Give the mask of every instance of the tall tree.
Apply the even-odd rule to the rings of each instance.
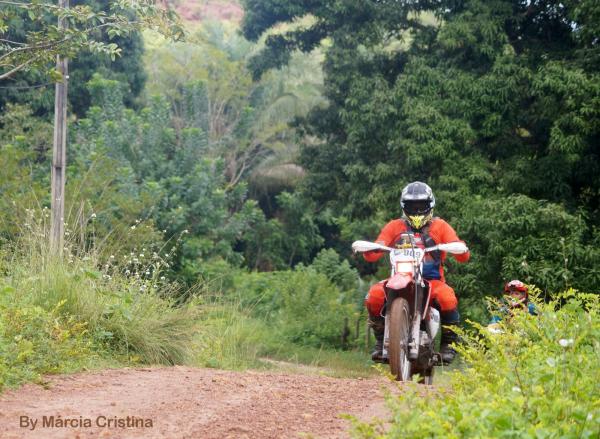
[[[55,254],[62,254],[64,233],[64,209],[65,203],[67,112],[68,57],[74,57],[85,48],[114,57],[120,53],[120,48],[114,43],[105,43],[98,38],[97,32],[105,28],[110,36],[117,36],[143,28],[157,27],[164,35],[175,38],[182,36],[183,31],[176,21],[176,15],[148,0],[131,3],[116,0],[111,6],[110,13],[95,11],[90,5],[69,6],[68,0],[59,0],[58,5],[52,3],[3,1],[0,4],[7,5],[0,16],[0,31],[5,34],[9,28],[5,23],[23,12],[35,25],[35,29],[25,32],[24,42],[3,38],[0,59],[0,68],[5,68],[0,74],[0,80],[9,78],[20,71],[41,70],[55,57],[57,69],[51,72],[56,80],[54,139],[52,166],[52,180],[50,247]],[[47,21],[49,17],[56,17],[57,25]]]
[[[254,66],[257,77],[266,69],[286,62],[293,50],[311,50],[327,38],[324,68],[328,108],[315,110],[303,126],[322,141],[303,148],[303,164],[309,171],[304,192],[322,206],[353,220],[373,217],[375,211],[387,217],[398,215],[399,193],[408,180],[426,180],[435,187],[442,208],[437,210],[465,230],[481,255],[486,255],[494,245],[490,229],[470,221],[481,216],[479,198],[511,204],[510,194],[520,194],[534,200],[549,200],[561,207],[549,210],[532,203],[515,203],[535,210],[522,213],[507,205],[510,214],[537,216],[540,211],[573,214],[585,231],[582,238],[567,239],[567,252],[579,252],[578,263],[592,268],[591,258],[584,256],[595,236],[600,198],[599,157],[600,105],[599,44],[593,36],[599,25],[600,7],[596,1],[521,0],[359,1],[327,1],[247,0],[243,29],[248,38],[257,39],[266,33],[266,49],[255,58]],[[510,262],[510,246],[505,246],[493,256],[499,260],[502,275],[529,275],[532,281],[544,278]],[[546,230],[539,221],[534,231],[514,223],[510,234],[516,240],[539,234],[541,243],[559,230],[555,225]],[[471,284],[470,288],[491,289],[499,276],[481,261],[471,266],[486,272],[487,282]],[[297,22],[300,17],[312,16],[312,24],[285,32],[268,30],[276,24]],[[547,257],[557,249],[541,246],[539,260],[547,259],[548,269],[558,271],[561,267]],[[593,287],[593,275],[574,280],[579,285]],[[500,212],[487,206],[484,212],[500,222]],[[464,268],[464,280],[476,274]],[[488,233],[483,243],[480,234]]]
[[[71,83],[69,100],[72,110],[81,117],[88,108],[90,99],[85,86],[95,72],[122,81],[127,102],[131,105],[142,90],[145,78],[141,63],[142,41],[134,23],[135,7],[130,8],[116,2],[100,2],[96,0],[72,0],[71,5],[75,12],[67,12],[69,24],[77,26],[75,33],[66,36],[65,41],[57,40],[56,24],[55,20],[60,10],[55,4],[37,4],[26,2],[9,2],[0,12],[2,39],[0,46],[0,71],[3,66],[7,71],[2,72],[3,76],[10,72],[8,66],[19,67],[18,60],[23,59],[27,64],[0,82],[0,110],[8,103],[28,103],[38,115],[48,114],[52,107],[52,56],[62,51],[80,52],[71,65]],[[147,3],[151,16],[154,12],[155,17],[142,19],[147,25],[158,26],[163,18],[171,20],[166,12]],[[177,33],[175,22],[171,21],[171,33]],[[41,54],[36,45],[43,44],[45,51]],[[37,68],[33,68],[32,61],[36,60]],[[163,30],[170,25],[165,20]]]

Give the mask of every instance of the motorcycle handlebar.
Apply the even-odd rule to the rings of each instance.
[[[423,249],[426,252],[430,252],[438,250],[448,252],[454,254],[462,254],[468,252],[468,247],[462,242],[453,242],[449,243],[445,243]],[[354,252],[383,251],[393,251],[394,248],[367,241],[356,241],[351,245]]]

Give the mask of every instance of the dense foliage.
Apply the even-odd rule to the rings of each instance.
[[[53,70],[52,66],[57,56],[69,58],[75,57],[84,49],[96,54],[105,54],[113,58],[121,53],[121,48],[113,41],[107,42],[106,37],[124,36],[143,28],[152,28],[171,38],[180,39],[184,33],[177,16],[171,9],[154,0],[140,0],[135,2],[119,0],[104,3],[93,0],[79,1],[75,0],[71,6],[66,2],[22,1],[4,1],[0,10],[0,34],[2,38],[0,44],[0,80],[11,79],[16,73],[28,71],[44,72],[55,79],[60,79],[60,74]]]
[[[389,401],[394,410],[394,416],[385,432],[377,425],[358,424],[356,437],[412,437],[416,438],[441,437],[452,438],[497,437],[531,438],[550,437],[573,437],[588,438],[597,437],[600,426],[600,412],[598,382],[600,378],[600,305],[597,295],[582,294],[571,291],[556,295],[557,299],[547,304],[537,303],[538,317],[523,313],[501,323],[501,333],[492,333],[480,326],[472,332],[464,335],[465,343],[459,350],[467,365],[467,370],[453,372],[451,378],[452,390],[425,392],[409,387],[397,397],[390,397]]]
[[[395,2],[363,0],[357,2],[246,0],[247,13],[243,25],[244,35],[253,40],[266,33],[266,47],[253,60],[256,74],[286,62],[292,50],[311,51],[326,39],[325,88],[329,106],[315,109],[302,126],[321,141],[303,148],[301,162],[308,172],[302,193],[319,205],[319,224],[326,235],[343,233],[349,222],[398,217],[400,191],[407,181],[426,180],[438,195],[438,214],[448,219],[473,250],[473,261],[451,277],[464,299],[498,290],[502,279],[520,277],[549,291],[571,286],[597,291],[596,244],[598,239],[600,92],[598,45],[593,35],[600,25],[597,1],[569,1],[479,0]],[[269,31],[275,24],[296,22],[304,16],[312,16],[311,24],[280,32]]]
[[[109,35],[106,29],[99,29],[91,33],[90,37],[105,44],[114,44],[119,50],[119,56],[111,58],[110,54],[103,53],[99,54],[84,50],[69,62],[69,88],[68,95],[71,111],[79,116],[84,116],[90,105],[90,97],[86,85],[94,73],[101,73],[105,78],[118,80],[121,84],[126,102],[129,106],[133,105],[143,89],[146,75],[142,61],[143,43],[140,32],[133,32],[125,36]],[[7,104],[27,104],[36,115],[49,119],[53,115],[54,105],[54,84],[45,71],[33,70],[16,72],[8,79],[0,82],[0,109],[6,110]],[[10,17],[10,25],[5,35],[6,39],[19,43],[27,41],[28,33],[39,30],[39,24],[32,20],[24,10]],[[110,3],[93,0],[75,0],[70,2],[71,7],[89,7],[96,13],[110,14]],[[53,68],[53,63],[48,63],[48,69]]]

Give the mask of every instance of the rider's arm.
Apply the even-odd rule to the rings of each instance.
[[[440,220],[442,236],[441,243],[460,242],[465,242],[460,240],[457,234],[453,228],[449,224],[442,220]],[[461,254],[453,254],[454,258],[459,262],[463,263],[468,261],[470,257],[470,250],[465,253]]]
[[[389,246],[393,244],[394,240],[402,231],[402,225],[403,223],[399,220],[394,220],[388,223],[381,231],[375,242],[382,245]],[[371,251],[363,253],[364,259],[369,262],[375,262],[382,257],[384,252],[378,251]]]

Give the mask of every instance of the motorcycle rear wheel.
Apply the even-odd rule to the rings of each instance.
[[[395,376],[398,381],[410,381],[412,374],[412,365],[408,358],[408,345],[410,333],[410,310],[408,302],[403,298],[399,297],[394,299],[389,310],[389,345],[388,350],[391,373]]]

